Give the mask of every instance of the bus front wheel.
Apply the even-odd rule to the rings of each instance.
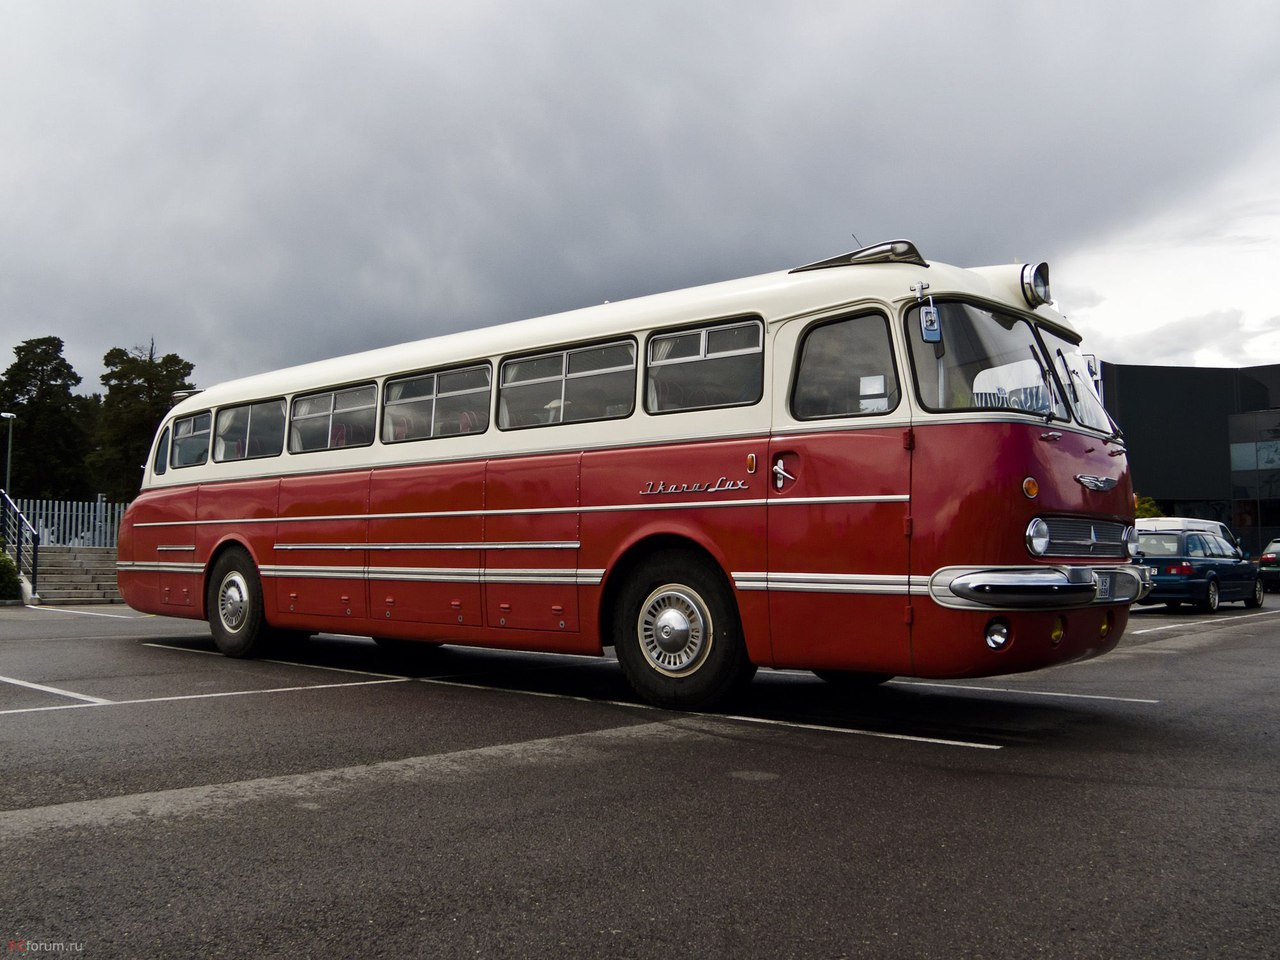
[[[739,617],[731,591],[721,572],[710,561],[685,551],[664,551],[654,554],[630,575],[620,594],[613,621],[613,641],[617,658],[630,685],[645,700],[660,706],[690,709],[709,709],[743,687],[755,673],[755,665],[747,658]]]
[[[223,554],[214,565],[210,579],[207,612],[213,638],[218,649],[227,656],[239,658],[251,656],[261,648],[268,632],[264,617],[261,583],[254,562],[244,550],[232,549]]]

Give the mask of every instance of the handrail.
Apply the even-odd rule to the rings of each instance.
[[[26,568],[32,594],[38,596],[38,570],[40,538],[35,528],[21,511],[6,491],[0,489],[0,543],[7,552],[11,538],[14,544],[14,560],[20,575]],[[29,541],[29,562],[24,564],[24,544]]]

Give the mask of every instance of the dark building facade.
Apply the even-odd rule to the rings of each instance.
[[[1152,497],[1165,515],[1199,517],[1227,522],[1255,558],[1263,545],[1280,535],[1280,364],[1242,368],[1186,368],[1102,363],[1102,384],[1106,406],[1125,433],[1136,494]]]

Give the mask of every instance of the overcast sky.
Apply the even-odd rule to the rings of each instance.
[[[791,267],[885,238],[913,238],[927,258],[965,265],[1048,259],[1059,305],[1087,336],[1087,346],[1111,362],[1228,365],[1280,362],[1280,308],[1271,289],[1280,270],[1280,4],[1265,2],[951,2],[606,0],[0,0],[0,370],[22,339],[55,334],[92,391],[106,350],[149,343],[194,362],[201,385],[288,364],[610,300]]]

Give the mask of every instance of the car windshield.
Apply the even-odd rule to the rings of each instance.
[[[1086,361],[1076,345],[1041,326],[1040,331],[1054,364],[1055,369],[1064,386],[1075,417],[1082,425],[1111,433],[1115,428],[1098,395]]]
[[[1025,320],[964,303],[940,301],[928,306],[919,303],[906,314],[917,393],[924,406],[933,410],[1010,410],[1030,413],[1049,419],[1069,420],[1067,407],[1045,360],[1030,324]],[[929,308],[937,310],[937,325],[927,323]],[[926,328],[934,335],[926,340]]]

